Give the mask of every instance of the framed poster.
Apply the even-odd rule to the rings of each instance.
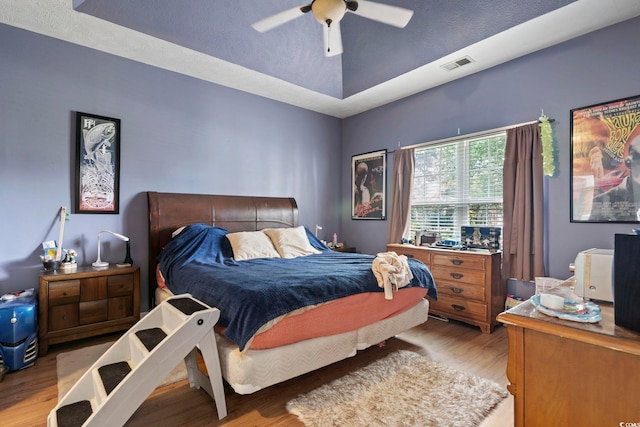
[[[387,149],[378,151],[352,156],[351,167],[353,188],[352,195],[352,219],[369,219],[384,220],[386,216],[386,167]]]
[[[119,210],[119,177],[120,155],[120,120],[106,117],[76,112],[76,138],[77,142],[76,156],[75,213],[100,213],[117,214]]]
[[[640,222],[640,96],[631,97],[571,110],[571,222]]]

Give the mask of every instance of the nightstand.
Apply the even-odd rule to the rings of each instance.
[[[337,248],[330,248],[334,251],[339,252],[356,253],[356,248],[354,247],[339,247]]]
[[[39,328],[39,353],[42,357],[47,354],[50,345],[128,329],[140,319],[140,302],[139,297],[140,287],[139,266],[117,267],[111,264],[108,268],[96,269],[90,266],[78,267],[76,271],[70,272],[58,271],[41,273],[39,280]]]

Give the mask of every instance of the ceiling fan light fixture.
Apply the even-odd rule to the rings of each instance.
[[[344,0],[315,0],[311,6],[312,12],[316,20],[323,24],[329,25],[334,22],[339,22],[343,17],[347,10],[346,4]]]

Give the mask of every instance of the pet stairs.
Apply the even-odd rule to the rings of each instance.
[[[183,358],[186,365],[191,387],[202,388],[214,399],[219,419],[226,417],[227,413],[219,359],[213,329],[220,316],[219,309],[209,307],[188,295],[184,294],[169,298],[156,307],[130,329],[96,361],[58,403],[48,416],[48,427],[87,426],[122,426],[151,393]],[[197,353],[198,346],[202,354],[208,374],[204,375],[198,368]]]

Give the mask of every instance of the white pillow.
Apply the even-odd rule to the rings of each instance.
[[[227,238],[231,244],[235,260],[237,261],[258,258],[279,258],[280,256],[278,252],[274,247],[269,237],[262,231],[255,231],[253,232],[242,232],[230,233],[226,235]]]
[[[173,231],[172,236],[172,238],[174,238],[182,232],[186,227],[187,226],[183,226]]]
[[[268,229],[263,230],[270,238],[275,248],[282,258],[292,258],[320,253],[320,251],[314,248],[310,243],[305,230],[303,226],[292,228]]]

